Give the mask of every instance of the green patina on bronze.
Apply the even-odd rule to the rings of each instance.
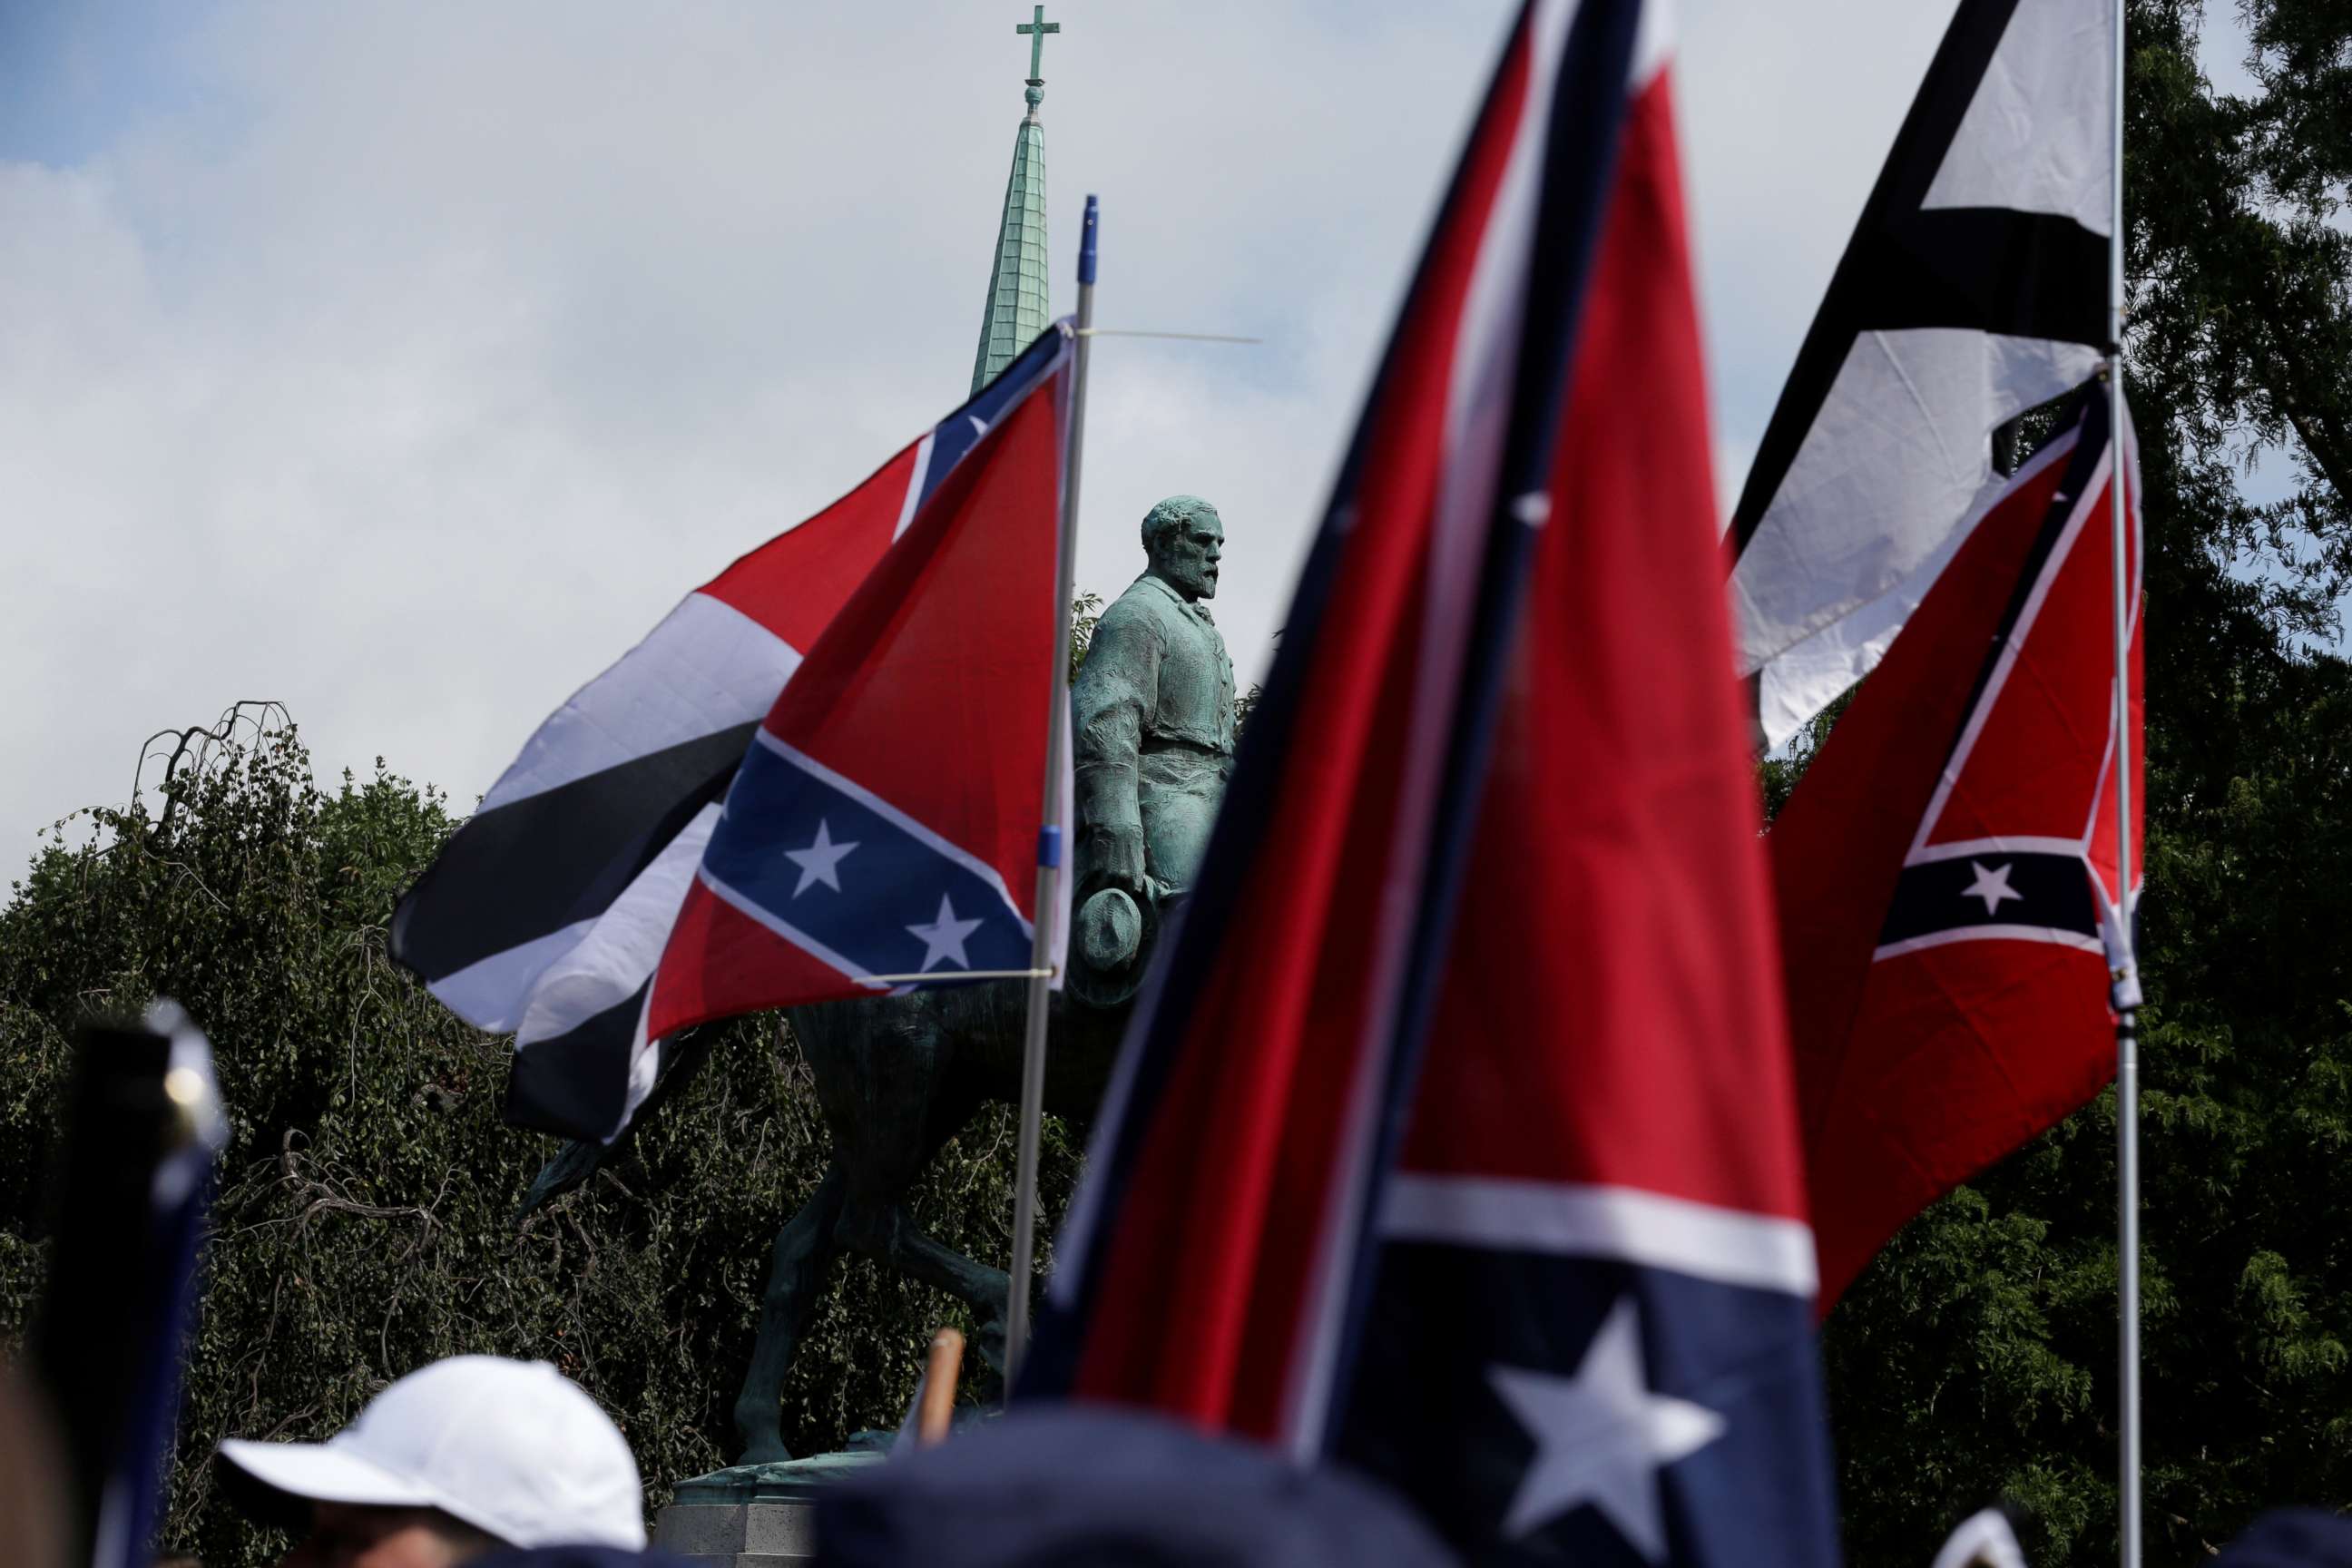
[[[1018,126],[979,341],[971,390],[976,395],[1039,335],[1052,321],[1047,249],[1046,194],[1043,130],[1037,115],[1043,100],[1042,53],[1045,34],[1059,32],[1061,24],[1045,22],[1043,5],[1037,5],[1030,23],[1017,25],[1016,31],[1032,38],[1032,58],[1025,93],[1027,113]]]
[[[1100,1006],[1124,1002],[1139,984],[1160,905],[1193,885],[1233,763],[1236,687],[1225,645],[1204,605],[1215,594],[1224,531],[1215,507],[1197,497],[1175,496],[1156,504],[1141,523],[1148,569],[1101,616],[1073,689],[1073,751],[1078,824],[1071,984],[1081,998]]]

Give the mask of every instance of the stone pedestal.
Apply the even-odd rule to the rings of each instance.
[[[856,1475],[885,1458],[883,1450],[874,1447],[773,1464],[734,1467],[683,1482],[655,1524],[654,1545],[701,1568],[775,1568],[814,1561],[815,1552],[814,1500],[824,1488]]]

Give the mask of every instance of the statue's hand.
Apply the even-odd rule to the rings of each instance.
[[[1143,832],[1139,823],[1125,823],[1105,826],[1097,837],[1096,872],[1111,885],[1117,886],[1140,900],[1146,894],[1146,867]]]

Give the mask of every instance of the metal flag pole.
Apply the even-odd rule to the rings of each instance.
[[[2126,0],[2114,0],[2108,383],[2111,457],[2112,605],[2114,632],[2117,916],[2122,952],[2112,975],[2116,1026],[2118,1266],[2119,1539],[2121,1568],[2140,1568],[2142,1555],[2138,1093],[2136,1025],[2140,998],[2132,894],[2129,526],[2126,504],[2123,341],[2125,316],[2124,134],[2126,69]]]
[[[1097,259],[1098,199],[1090,194],[1086,200],[1079,254],[1076,328],[1061,511],[1055,602],[1056,628],[1031,966],[1027,990],[1017,1155],[1016,1191],[1005,1356],[1006,1389],[1015,1384],[1028,1333],[1037,1202],[1037,1177],[1054,955],[1060,912],[1059,885],[1066,843],[1063,782],[1068,746],[1068,660],[1081,465]]]

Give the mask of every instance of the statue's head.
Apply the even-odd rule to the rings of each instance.
[[[1221,519],[1213,505],[1197,497],[1180,495],[1168,498],[1156,504],[1142,521],[1141,535],[1151,572],[1189,600],[1214,598],[1224,535]]]

